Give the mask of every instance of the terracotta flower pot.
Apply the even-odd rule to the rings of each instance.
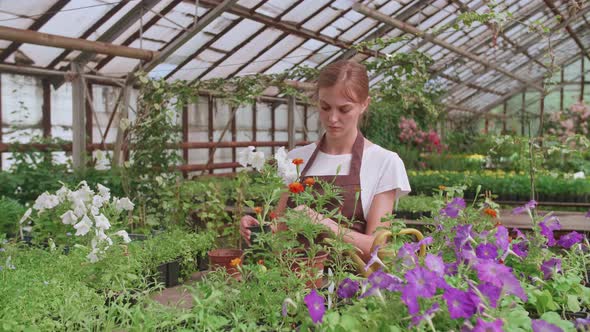
[[[215,249],[208,252],[210,267],[213,270],[221,268],[225,268],[228,274],[232,275],[235,279],[240,279],[240,274],[237,268],[237,266],[241,265],[241,261],[243,257],[243,250],[237,249]],[[235,261],[238,257],[240,261],[236,266]],[[234,262],[232,265],[232,260]]]
[[[294,256],[294,260],[290,267],[292,271],[297,273],[300,277],[306,279],[306,287],[311,288],[321,288],[323,279],[321,277],[316,277],[320,271],[324,271],[324,264],[328,257],[328,252],[323,251],[318,252],[313,259],[307,256],[307,252],[303,249],[299,248],[298,249],[294,249],[288,254]],[[302,266],[305,266],[308,271],[309,275],[301,275],[297,272],[300,272]],[[288,253],[283,253],[286,255]]]

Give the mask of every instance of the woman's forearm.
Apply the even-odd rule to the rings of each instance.
[[[345,227],[340,226],[333,220],[329,218],[323,218],[320,222],[332,231],[335,235],[342,235],[343,240],[348,243],[352,244],[361,251],[361,258],[365,261],[369,260],[374,239],[374,236],[361,233],[350,229]]]

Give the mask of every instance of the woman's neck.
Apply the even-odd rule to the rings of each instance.
[[[336,139],[332,138],[326,135],[325,143],[322,150],[324,153],[337,155],[340,154],[347,154],[351,153],[355,141],[358,134],[358,129],[356,129],[348,135]]]

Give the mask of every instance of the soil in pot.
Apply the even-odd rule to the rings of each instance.
[[[324,251],[318,252],[312,259],[308,257],[307,252],[303,249],[293,249],[292,253],[295,259],[291,265],[291,270],[296,273],[301,271],[303,266],[308,271],[308,275],[300,275],[300,279],[301,278],[306,280],[306,287],[311,288],[319,288],[322,286],[323,278],[318,276],[319,272],[324,270],[324,265],[328,257],[328,253]],[[288,253],[283,253],[286,255]]]
[[[240,273],[237,268],[237,266],[241,265],[241,261],[243,258],[243,250],[239,249],[229,249],[223,248],[221,249],[215,249],[208,252],[210,267],[211,270],[222,268],[225,268],[228,274],[239,280],[241,277]],[[236,265],[236,259],[240,259],[239,263]],[[234,262],[232,265],[232,260]]]

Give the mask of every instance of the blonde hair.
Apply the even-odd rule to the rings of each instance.
[[[330,64],[320,70],[317,84],[316,97],[320,88],[327,88],[332,87],[339,83],[342,83],[344,88],[343,91],[344,95],[353,102],[362,103],[369,97],[369,83],[368,74],[365,66],[359,63],[349,60],[341,60]]]

